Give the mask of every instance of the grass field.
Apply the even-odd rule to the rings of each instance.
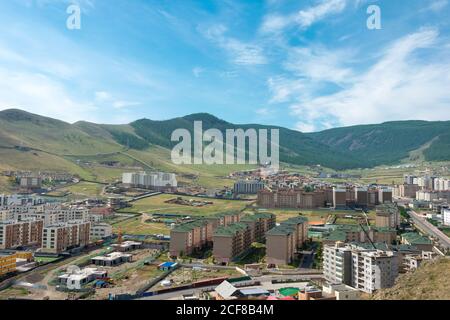
[[[60,189],[59,191],[68,192],[72,193],[72,195],[86,197],[93,196],[97,197],[101,195],[102,190],[104,186],[100,184],[93,183],[87,182],[81,182],[77,184],[69,187]]]
[[[142,221],[142,217],[138,216],[138,217],[121,222],[117,223],[118,224],[113,225],[113,232],[118,234],[119,230],[124,234],[137,235],[162,234],[165,235],[170,235],[170,229],[165,224],[159,223],[149,223]]]
[[[219,212],[244,209],[246,205],[250,203],[246,201],[225,200],[217,199],[207,199],[183,196],[182,198],[186,200],[195,199],[208,201],[212,201],[213,205],[207,205],[203,207],[195,207],[165,203],[165,201],[178,197],[175,195],[170,195],[165,194],[147,198],[135,202],[132,204],[132,208],[126,208],[126,212],[141,213],[178,213],[192,215],[211,215]]]

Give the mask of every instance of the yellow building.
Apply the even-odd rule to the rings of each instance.
[[[18,259],[23,259],[28,261],[29,262],[33,261],[33,257],[32,252],[24,251],[12,251],[10,252],[6,251],[4,252],[0,252],[0,276],[6,275],[7,274],[16,271],[17,258]]]
[[[15,271],[16,269],[16,255],[15,253],[11,254],[7,253],[3,254],[4,253],[0,253],[0,276],[2,276]]]

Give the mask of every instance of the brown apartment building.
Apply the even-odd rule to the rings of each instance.
[[[358,187],[353,188],[341,187],[329,188],[325,188],[317,189],[312,192],[308,192],[298,189],[262,190],[258,192],[257,204],[261,207],[268,208],[287,208],[312,209],[330,206],[336,208],[344,208],[353,206],[366,207],[373,207],[381,203],[388,203],[392,202],[392,190],[385,188],[372,188],[370,189]]]
[[[198,220],[190,222],[181,224],[177,226],[171,230],[170,251],[170,255],[173,257],[177,257],[191,254],[196,251],[208,246],[212,241],[213,228],[213,224],[211,221],[203,220]]]
[[[70,249],[80,247],[84,247],[90,243],[90,222],[78,221],[71,221],[64,223],[60,223],[44,227],[42,239],[42,251],[45,252],[58,254]]]
[[[274,228],[267,232],[266,237],[266,245],[267,265],[286,265],[292,263],[295,258],[296,251],[301,248],[307,239],[308,225],[308,221],[306,218],[298,216],[290,219],[282,223],[281,225]]]
[[[269,190],[262,190],[258,192],[258,197],[257,202],[258,206],[266,208],[294,208],[311,209],[320,207],[324,207],[326,203],[326,196],[324,190],[320,190],[312,192],[306,192],[302,190],[292,189],[288,189],[286,190],[271,191]]]
[[[248,215],[242,218],[241,221],[249,226],[251,231],[251,242],[262,242],[265,240],[265,236],[268,231],[275,227],[276,223],[276,216],[271,213],[256,213],[258,214]]]
[[[399,209],[396,204],[388,203],[376,206],[376,226],[384,228],[391,228],[396,229],[400,224],[400,213]]]
[[[14,220],[4,221],[0,221],[0,249],[13,249],[22,246],[41,246],[42,240],[42,232],[44,224],[43,220],[28,219],[21,221]]]
[[[240,221],[240,211],[232,211],[228,212],[220,213],[216,215],[181,224],[171,230],[170,251],[170,255],[173,257],[177,257],[183,255],[189,255],[196,251],[212,245],[214,231],[218,228],[227,226],[236,223]]]
[[[216,229],[213,236],[213,256],[217,264],[227,264],[233,261],[237,257],[241,255],[251,247],[252,241],[251,229],[247,224],[240,222],[242,223],[237,223],[227,226],[222,226]]]

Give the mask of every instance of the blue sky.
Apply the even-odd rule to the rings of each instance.
[[[0,110],[14,107],[71,122],[83,120],[105,123],[125,123],[141,118],[166,119],[198,112],[208,112],[233,123],[256,123],[278,125],[305,131],[315,131],[333,127],[411,119],[450,120],[450,0],[255,0],[251,1],[213,0],[113,0],[7,0],[0,3]],[[81,30],[66,29],[67,7],[74,2],[81,7]],[[370,30],[366,27],[367,7],[374,4],[381,8],[382,30]]]

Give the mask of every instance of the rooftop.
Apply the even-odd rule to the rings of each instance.
[[[237,232],[242,231],[248,229],[248,227],[246,224],[242,223],[236,223],[226,226],[221,226],[216,229],[214,233],[214,236],[234,236]]]

